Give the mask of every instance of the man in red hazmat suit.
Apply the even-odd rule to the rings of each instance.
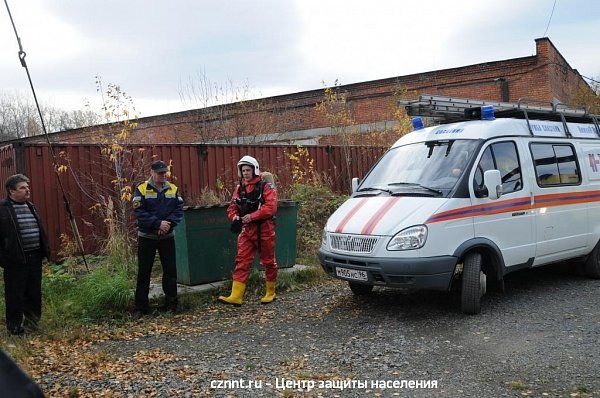
[[[265,267],[266,277],[266,295],[259,300],[264,304],[272,302],[275,298],[275,285],[278,270],[274,255],[275,243],[275,231],[274,216],[277,210],[277,192],[272,184],[264,180],[260,172],[257,160],[250,156],[245,156],[237,163],[238,175],[241,179],[240,183],[235,189],[232,200],[227,210],[228,217],[232,222],[232,230],[241,226],[241,232],[238,238],[238,248],[233,275],[232,290],[230,296],[219,296],[221,302],[238,306],[242,304],[247,281],[256,251],[260,251],[260,264]]]

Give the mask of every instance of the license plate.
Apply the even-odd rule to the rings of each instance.
[[[344,268],[336,267],[336,275],[341,278],[354,280],[367,281],[368,279],[367,272],[359,270],[348,269]]]

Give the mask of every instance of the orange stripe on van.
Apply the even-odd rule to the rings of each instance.
[[[446,221],[464,218],[468,217],[489,215],[521,210],[526,210],[531,208],[530,197],[522,197],[508,200],[491,202],[484,204],[469,206],[446,211],[431,216],[425,223],[433,223],[442,221]]]
[[[540,195],[535,195],[535,208],[549,207],[581,203],[586,203],[600,201],[600,193],[599,189],[594,191],[587,191],[571,193],[552,194]]]
[[[343,231],[343,229],[349,221],[363,205],[367,202],[367,198],[363,198],[354,206],[342,220],[334,232],[339,233]]]
[[[366,235],[370,235],[381,220],[384,216],[398,201],[401,197],[391,197],[383,204],[365,225],[362,230],[360,234]]]
[[[514,199],[464,207],[446,211],[433,215],[425,223],[432,223],[476,216],[484,216],[530,209],[535,208],[551,207],[575,204],[596,202],[600,201],[600,190],[588,191],[570,193],[536,195],[534,198],[535,205],[531,206],[529,197],[523,197]]]

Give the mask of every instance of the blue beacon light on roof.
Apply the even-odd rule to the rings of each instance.
[[[482,106],[481,109],[481,119],[484,120],[493,120],[495,119],[494,112],[494,108],[491,104],[486,106]]]
[[[424,126],[423,119],[420,117],[414,117],[413,119],[412,117],[412,122],[414,130],[419,130],[424,128]]]

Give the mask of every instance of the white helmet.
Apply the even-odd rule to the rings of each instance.
[[[259,165],[258,161],[254,158],[248,155],[242,157],[237,164],[238,173],[238,177],[242,178],[241,169],[242,165],[247,165],[253,167],[254,171],[254,175],[256,176],[260,175]]]

